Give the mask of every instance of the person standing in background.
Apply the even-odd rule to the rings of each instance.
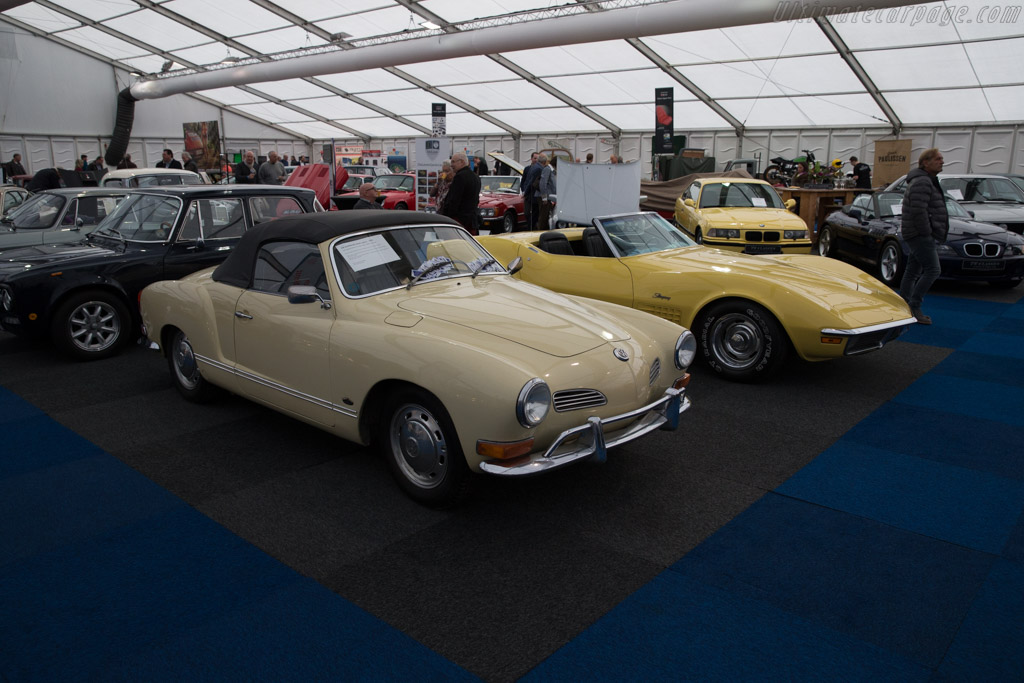
[[[870,189],[872,187],[871,180],[871,171],[868,165],[860,162],[856,156],[850,156],[849,163],[853,166],[852,175],[855,181],[855,187],[858,188]]]
[[[451,165],[455,173],[445,201],[439,213],[455,219],[472,234],[476,235],[478,231],[478,209],[481,184],[480,178],[469,167],[469,162],[467,156],[464,152],[456,152],[451,158]]]
[[[198,167],[196,163],[188,152],[182,152],[181,156],[182,166],[183,170],[187,170],[198,173]]]
[[[932,319],[921,311],[923,298],[941,272],[937,249],[937,245],[945,242],[950,227],[944,192],[938,181],[937,175],[942,169],[944,161],[942,154],[936,147],[923,151],[919,158],[918,168],[911,170],[907,177],[904,193],[901,226],[902,237],[910,252],[905,271],[898,292],[907,302],[919,324],[929,325]]]
[[[158,168],[183,169],[181,165],[173,156],[173,152],[169,149],[164,149],[162,153],[162,160],[154,166]]]
[[[284,167],[277,155],[276,151],[270,151],[268,155],[268,160],[261,165],[257,171],[257,182],[261,184],[281,185],[286,175]]]
[[[535,203],[536,189],[539,183],[539,179],[542,167],[538,160],[539,154],[534,152],[531,156],[531,162],[524,172],[521,186],[521,190],[524,197],[524,212],[526,219],[527,230],[535,230],[539,216],[539,211],[534,211]]]
[[[257,168],[256,167],[255,155],[253,151],[246,151],[243,157],[243,161],[235,166],[235,179],[237,184],[253,184],[257,182],[256,177]]]

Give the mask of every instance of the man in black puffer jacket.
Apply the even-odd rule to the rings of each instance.
[[[902,235],[909,249],[910,254],[899,290],[900,295],[906,300],[918,322],[927,325],[933,321],[921,312],[923,298],[941,272],[936,245],[945,241],[950,226],[945,201],[945,194],[936,178],[943,166],[943,156],[937,148],[929,148],[919,156],[919,167],[908,174],[904,194],[901,225]]]

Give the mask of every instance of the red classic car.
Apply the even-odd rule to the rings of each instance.
[[[481,176],[480,198],[478,208],[482,230],[487,230],[491,234],[514,231],[518,224],[525,221],[523,196],[520,192],[521,176],[517,175],[507,176]]]
[[[414,175],[410,173],[403,173],[378,176],[371,179],[379,194],[378,201],[384,209],[391,209],[404,210],[415,207],[414,188]],[[359,198],[358,191],[346,192],[332,197],[334,204],[339,208],[350,209]]]

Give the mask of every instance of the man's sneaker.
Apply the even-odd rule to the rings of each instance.
[[[917,320],[918,324],[928,325],[932,325],[932,319],[928,316],[923,313],[920,308],[915,308],[917,309],[912,309],[912,313]]]

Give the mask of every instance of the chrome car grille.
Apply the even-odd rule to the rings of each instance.
[[[984,256],[985,257],[995,258],[1001,255],[1002,248],[1001,244],[989,242],[985,243],[977,242],[968,242],[963,245],[964,252],[967,256],[975,258]]]
[[[750,230],[745,232],[744,237],[747,242],[776,242],[780,241],[781,233],[777,231],[770,231]]]
[[[651,366],[649,377],[649,384],[653,385],[659,376],[661,369],[661,363],[659,358],[655,358]]]
[[[605,405],[607,401],[606,397],[599,391],[591,389],[576,389],[572,390],[563,390],[554,393],[552,398],[554,409],[558,412],[566,412],[576,410],[586,409]]]

